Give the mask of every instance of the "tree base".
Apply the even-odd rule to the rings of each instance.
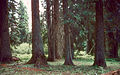
[[[45,56],[37,56],[39,57],[32,56],[32,58],[25,64],[35,64],[36,67],[45,66],[47,65],[47,61]]]
[[[94,62],[93,66],[100,66],[104,68],[108,67],[107,66],[106,63],[96,63]]]
[[[0,63],[11,63],[13,61],[12,58],[2,58],[1,60],[0,58]]]
[[[50,58],[48,58],[47,61],[54,62],[55,60],[56,59]]]
[[[36,59],[33,55],[32,58],[25,64],[35,64],[35,63],[37,59],[37,57]]]
[[[66,61],[65,60],[64,65],[74,65],[72,61]]]
[[[36,67],[47,66],[48,65],[47,61],[45,57],[43,58],[39,58],[41,57],[37,58],[37,60],[35,64]]]

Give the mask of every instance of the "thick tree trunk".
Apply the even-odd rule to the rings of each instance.
[[[63,56],[63,47],[64,47],[62,43],[63,43],[63,27],[64,26],[60,25],[60,22],[59,15],[60,17],[59,13],[60,15],[59,10],[59,0],[53,0],[54,2],[54,28],[55,32],[54,30],[55,42],[55,58],[57,59],[61,59]]]
[[[59,1],[57,0],[53,0],[54,2],[54,25],[55,29],[54,27],[55,32],[54,30],[55,35],[54,33],[55,39],[55,58],[58,59],[60,58],[58,50],[58,45],[57,41],[58,43],[57,39],[58,41],[57,36],[58,30],[58,26],[59,22],[58,24],[59,20]]]
[[[50,15],[51,17],[50,13],[51,15],[50,9],[51,5],[50,7],[50,0],[46,0],[47,4],[47,11],[46,16],[47,14],[47,18],[48,32],[48,59],[46,60],[50,61],[54,61],[55,59],[55,54],[54,43],[53,45],[54,41],[52,40],[54,40],[53,35],[52,37],[53,33],[53,30],[51,22],[51,18]]]
[[[76,34],[75,33],[74,30],[76,31],[76,29],[73,28],[75,28],[74,25],[72,26],[70,26],[71,34],[70,39],[71,37],[71,49],[72,55],[72,59],[74,59],[74,40],[76,36],[73,36],[75,35],[73,34],[78,35]],[[74,0],[72,0],[69,10],[70,12],[74,13],[73,10],[74,12],[74,7],[73,9],[75,2],[74,4]],[[69,17],[73,19],[71,16]]]
[[[70,34],[71,30],[70,32],[70,27],[68,23],[65,23],[64,25],[65,39],[65,53],[66,51],[65,56],[65,60],[64,65],[73,65],[72,59],[71,46]],[[68,17],[67,19],[68,16],[67,17],[68,14],[68,0],[64,1],[66,0],[63,0],[63,10],[64,20],[68,20]]]
[[[12,58],[12,56],[10,48],[10,44],[9,35],[9,31],[8,18],[8,0],[0,0],[0,62],[10,62]]]
[[[43,47],[43,43],[41,35],[40,21],[39,16],[39,0],[32,0],[31,4],[32,2],[32,57],[28,62],[28,64],[34,64],[38,67],[41,65],[46,65],[47,63],[46,56],[45,58]]]
[[[58,27],[57,40],[57,46],[58,44],[56,54],[56,59],[61,59],[63,57],[64,49],[64,43],[63,45],[64,41],[64,26],[63,25],[59,25]]]
[[[95,58],[93,66],[94,65],[95,67],[95,65],[98,66],[106,67],[106,65],[104,53],[104,30],[103,17],[103,4],[102,0],[98,0],[100,1],[96,1],[96,35],[95,44],[96,42],[95,47]]]
[[[55,23],[54,21],[55,29],[55,57],[56,59],[60,59],[61,57],[60,51],[59,50],[59,46],[61,46],[57,44],[59,44],[59,40],[61,40],[57,38],[59,38],[58,31],[59,33],[59,20],[60,22],[59,17],[59,0],[54,0],[54,19]]]

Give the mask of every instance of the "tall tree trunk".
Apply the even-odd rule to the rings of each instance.
[[[63,46],[62,41],[63,43],[63,37],[62,39],[63,35],[63,26],[60,25],[60,19],[59,18],[60,16],[59,13],[60,15],[59,10],[59,0],[53,0],[54,2],[54,26],[55,32],[54,30],[55,34],[54,33],[55,37],[55,58],[57,59],[61,59],[63,55]]]
[[[58,36],[58,31],[59,19],[59,0],[54,0],[54,16],[55,24],[54,22],[55,28],[55,58],[57,59],[61,58],[60,57],[58,49],[58,39],[56,38],[58,38],[57,34]]]
[[[114,48],[115,48],[114,54],[114,58],[119,58],[118,52],[119,48],[120,36],[120,29],[116,29],[116,34],[115,38],[116,36],[115,44]],[[120,25],[116,25],[118,26]],[[119,28],[120,27],[118,27],[118,28]]]
[[[46,65],[47,63],[47,62],[46,58],[44,54],[43,43],[41,35],[40,21],[39,16],[39,0],[33,0],[31,1],[32,5],[31,3],[32,7],[32,57],[28,62],[28,64],[34,64],[38,67],[41,65]]]
[[[75,34],[74,30],[74,26],[70,26],[71,34],[70,38],[71,42],[71,49],[72,57],[74,60],[74,37],[75,39],[74,32]],[[71,4],[69,10],[70,12],[74,13],[73,10],[74,12],[74,8],[73,8],[75,3],[74,2],[73,0],[71,2]],[[71,15],[70,18],[72,18]]]
[[[47,4],[47,11],[46,16],[47,14],[47,18],[48,32],[48,59],[46,60],[50,61],[54,61],[55,59],[55,54],[54,43],[53,45],[54,41],[52,40],[54,40],[53,35],[52,37],[53,31],[53,30],[51,22],[51,18],[50,15],[51,17],[50,13],[51,15],[50,9],[51,5],[50,4],[50,0],[46,0]]]
[[[118,54],[117,53],[118,51],[117,51],[118,50],[118,42],[115,40],[115,36],[114,35],[113,32],[110,32],[108,33],[108,37],[109,37],[109,58],[117,58],[118,57]],[[118,33],[116,32],[116,33]],[[117,35],[117,34],[116,35]],[[116,57],[117,56],[117,57]]]
[[[118,52],[119,48],[120,36],[120,28],[119,30],[120,26],[119,23],[120,25],[119,20],[120,19],[119,16],[118,16],[115,23],[116,23],[117,29],[116,27],[115,40],[114,48],[114,52],[113,55],[114,53],[114,58],[119,58]]]
[[[53,0],[54,2],[54,28],[55,32],[54,30],[55,35],[54,33],[55,39],[55,58],[58,59],[60,58],[58,51],[58,45],[57,41],[58,43],[57,39],[58,27],[59,22],[58,24],[59,20],[59,1],[57,0]]]
[[[64,25],[65,39],[65,53],[66,51],[65,56],[65,60],[64,65],[73,65],[72,58],[71,50],[71,46],[70,33],[70,27],[68,23],[65,23]],[[64,20],[68,20],[68,17],[67,19],[68,15],[68,0],[63,0],[63,10]]]
[[[117,33],[118,33],[116,29],[116,34],[115,35],[116,35],[115,37],[113,32],[113,31],[108,32],[108,38],[109,42],[108,40],[109,44],[109,58],[118,58],[118,43],[116,39],[114,38],[117,37]],[[109,26],[109,31],[111,29]]]
[[[0,0],[0,62],[10,62],[12,58],[12,56],[10,48],[10,44],[9,35],[9,31],[8,18],[8,0]]]
[[[114,41],[114,35],[112,31],[110,30],[110,26],[109,29],[110,32],[108,32],[108,41],[109,53],[109,58],[112,58],[113,57],[114,45],[115,44]]]
[[[95,47],[95,58],[93,66],[94,65],[95,67],[95,65],[98,66],[106,67],[106,65],[104,53],[104,30],[103,17],[103,4],[102,0],[98,0],[100,1],[96,1],[96,35],[95,44],[96,42]]]

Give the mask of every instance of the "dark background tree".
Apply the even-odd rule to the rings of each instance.
[[[96,27],[95,25],[96,29],[96,33],[95,44],[95,57],[94,64],[93,65],[97,66],[101,66],[106,67],[106,65],[104,53],[104,29],[103,16],[103,4],[102,0],[98,0],[100,1],[96,1]]]
[[[108,19],[108,23],[107,24],[108,28],[107,26],[108,31],[107,29],[108,33],[109,47],[109,52],[108,57],[111,58],[119,58],[118,54],[119,48],[119,41],[120,43],[119,38],[120,38],[119,35],[120,31],[119,33],[120,29],[119,27],[120,27],[119,23],[120,24],[119,20],[120,18],[120,14],[119,16],[120,13],[119,12],[120,8],[119,3],[120,5],[120,1],[118,0],[113,1],[115,0],[106,0],[105,5],[107,11]]]

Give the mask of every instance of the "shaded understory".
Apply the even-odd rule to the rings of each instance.
[[[99,74],[97,75],[109,72],[115,70],[120,69],[120,62],[118,59],[117,61],[114,59],[107,59],[107,66],[109,66],[105,69],[104,69],[101,67],[95,67],[91,66],[93,63],[93,57],[91,57],[88,55],[81,56],[79,59],[74,59],[73,61],[75,65],[76,66],[65,66],[63,65],[64,61],[64,59],[58,60],[54,62],[48,62],[49,66],[43,67],[42,66],[39,68],[35,68],[34,65],[24,65],[22,64],[26,62],[30,59],[31,54],[30,56],[30,54],[25,55],[27,54],[21,54],[23,55],[18,55],[21,59],[21,61],[10,64],[7,66],[0,66],[0,74],[3,75],[24,75],[22,74],[27,75],[37,75],[35,74],[44,75],[52,75],[50,74],[55,75],[77,75],[75,74],[80,75],[90,75]],[[21,64],[23,65],[18,65],[17,65],[18,63]]]

